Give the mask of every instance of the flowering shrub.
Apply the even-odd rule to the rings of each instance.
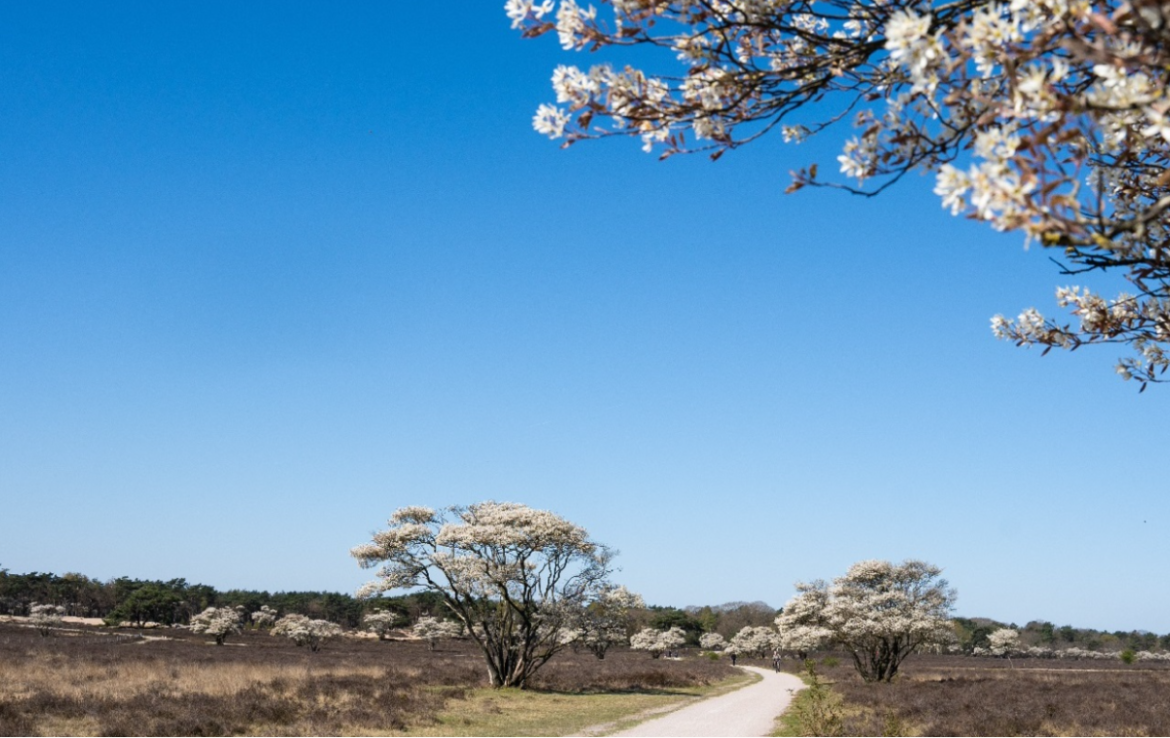
[[[1074,315],[1075,324],[1051,321],[1031,307],[1014,319],[995,316],[994,334],[1019,344],[1072,349],[1087,343],[1126,343],[1134,352],[1116,366],[1121,377],[1157,382],[1170,363],[1170,219],[1170,178],[1163,176],[1170,156],[1170,31],[1170,5],[1154,0],[958,0],[941,4],[922,0],[753,0],[746,2],[695,0],[600,0],[601,9],[572,0],[506,0],[505,13],[526,37],[555,33],[563,49],[601,52],[623,46],[659,49],[668,71],[658,73],[603,61],[588,68],[560,64],[551,75],[556,102],[539,106],[533,124],[538,132],[567,142],[617,135],[640,137],[644,150],[671,154],[707,150],[714,158],[772,131],[795,144],[849,119],[858,133],[845,142],[838,163],[842,178],[825,180],[815,164],[796,172],[791,190],[819,184],[872,195],[914,170],[932,173],[942,206],[999,230],[1023,232],[1028,242],[1058,250],[1066,276],[1096,271],[1122,273],[1136,288],[1110,299],[1078,285],[1058,289],[1056,302]]]
[[[1002,656],[1010,656],[1016,654],[1019,650],[1019,635],[1018,631],[1008,628],[1000,628],[988,635],[989,645],[989,650],[991,655]]]
[[[445,638],[457,638],[463,635],[464,629],[459,623],[430,616],[423,616],[416,622],[411,631],[414,636],[428,641],[431,650],[435,649],[439,640]]]
[[[571,614],[587,604],[608,585],[610,551],[588,538],[587,531],[552,513],[517,504],[488,501],[466,507],[452,507],[438,512],[426,507],[408,507],[396,511],[389,521],[389,528],[376,534],[372,542],[354,548],[351,553],[363,567],[379,566],[378,579],[359,590],[359,596],[371,596],[388,590],[420,587],[437,593],[484,653],[491,685],[524,687],[531,675],[567,645],[565,634]]]
[[[217,645],[223,645],[230,634],[241,632],[241,615],[239,611],[230,607],[209,607],[200,613],[192,617],[190,624],[191,631],[195,633],[206,633],[214,637]]]
[[[863,561],[853,565],[845,575],[834,580],[831,585],[821,581],[797,584],[798,595],[786,604],[778,621],[782,638],[786,630],[803,627],[841,647],[852,656],[855,665],[864,681],[891,681],[904,658],[920,648],[953,640],[954,635],[949,618],[955,595],[945,580],[940,579],[941,569],[925,562],[910,560],[898,565],[885,561]]]
[[[251,613],[250,618],[254,627],[261,628],[271,627],[276,621],[277,617],[277,613],[267,605],[262,605],[260,609]]]
[[[762,657],[766,656],[779,645],[778,632],[764,626],[745,626],[732,637],[730,645],[736,653]]]
[[[30,607],[29,621],[38,631],[43,638],[50,635],[53,628],[61,626],[67,608],[58,605],[40,604],[32,603]]]
[[[645,650],[655,659],[659,658],[664,654],[680,647],[686,642],[686,633],[679,627],[673,625],[670,629],[663,631],[652,628],[645,628],[630,638],[630,648],[634,650]]]
[[[582,646],[599,659],[604,659],[606,652],[614,645],[627,642],[631,611],[646,607],[642,597],[621,586],[605,586],[592,600],[568,615],[562,638],[575,646]]]
[[[712,651],[722,650],[728,644],[721,634],[712,632],[713,633],[705,633],[700,636],[699,643],[700,647],[705,650]]]
[[[363,621],[368,630],[376,634],[380,640],[385,640],[391,631],[405,622],[405,618],[401,615],[395,612],[388,610],[381,610],[369,613],[364,616]]]
[[[271,631],[272,635],[286,637],[293,641],[299,647],[307,645],[312,652],[318,652],[324,640],[341,635],[342,630],[339,625],[325,620],[315,619],[299,614],[289,614],[277,620]]]

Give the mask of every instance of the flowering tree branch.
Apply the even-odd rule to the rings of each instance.
[[[602,52],[624,46],[654,47],[673,58],[667,73],[652,73],[630,65],[557,66],[552,79],[557,102],[539,106],[533,127],[567,145],[586,139],[632,135],[661,156],[706,151],[714,158],[772,132],[797,143],[848,119],[856,130],[838,158],[841,178],[820,178],[816,164],[795,171],[790,192],[806,186],[830,186],[865,195],[877,194],[912,170],[933,174],[944,207],[1002,231],[1022,231],[1027,242],[1062,251],[1067,274],[1118,272],[1137,288],[1110,300],[1080,285],[1061,287],[1056,300],[1077,322],[1059,323],[1030,308],[1014,319],[995,316],[994,334],[1022,345],[1072,349],[1091,343],[1123,343],[1133,351],[1116,366],[1119,375],[1142,383],[1161,381],[1170,361],[1170,235],[1165,218],[1170,202],[1170,5],[1150,0],[600,0],[602,11],[573,0],[506,0],[506,14],[527,38],[555,32],[564,50]]]

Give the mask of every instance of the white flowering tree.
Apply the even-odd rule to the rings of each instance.
[[[764,626],[745,626],[732,637],[731,643],[736,653],[763,657],[767,655],[778,646],[778,633],[772,629]]]
[[[716,651],[721,650],[727,646],[727,642],[721,634],[713,632],[701,634],[699,641],[700,648],[709,651]]]
[[[190,630],[195,633],[205,633],[214,637],[216,645],[222,646],[230,635],[241,631],[241,612],[233,607],[208,607],[200,613],[192,617],[190,623]]]
[[[646,607],[642,597],[623,586],[606,586],[599,591],[594,598],[575,611],[570,613],[567,619],[565,637],[574,645],[583,647],[599,659],[603,659],[611,647],[628,641],[632,611]]]
[[[565,50],[602,52],[625,45],[661,49],[659,70],[602,62],[587,68],[561,64],[552,74],[556,103],[539,106],[534,128],[566,143],[614,135],[639,137],[645,149],[666,155],[705,150],[714,158],[772,131],[796,143],[846,120],[856,129],[838,158],[842,177],[822,177],[815,163],[796,172],[791,190],[814,184],[873,195],[915,169],[933,174],[944,207],[1002,231],[1020,231],[1028,241],[1054,250],[1065,276],[1115,272],[1129,280],[1133,288],[1109,298],[1076,284],[1059,288],[1056,303],[1072,312],[1073,323],[1047,318],[1031,307],[1014,319],[994,318],[995,335],[1021,344],[1072,349],[1092,343],[1121,343],[1134,350],[1116,368],[1124,378],[1159,382],[1170,361],[1170,219],[1170,179],[1165,174],[1170,153],[1170,6],[1157,0],[597,0],[599,8],[569,0],[507,0],[505,10],[514,27],[530,37],[554,32]]]
[[[66,613],[66,608],[58,605],[31,603],[29,613],[29,623],[36,628],[42,637],[48,637],[54,628],[60,627],[63,623],[63,618]]]
[[[379,640],[385,640],[394,629],[406,623],[407,619],[399,613],[388,610],[377,610],[366,614],[363,618],[363,622],[368,630],[376,634]]]
[[[588,602],[608,584],[611,554],[605,547],[591,540],[584,529],[552,513],[517,504],[490,501],[464,507],[453,507],[440,511],[422,507],[403,508],[394,513],[387,529],[375,534],[372,542],[354,548],[352,554],[363,567],[379,567],[377,580],[360,589],[359,596],[372,596],[388,590],[422,588],[439,594],[452,614],[461,622],[485,656],[491,686],[524,688],[532,675],[568,644],[562,634],[570,614]]]
[[[949,642],[955,638],[949,618],[956,594],[941,577],[941,569],[923,561],[909,560],[899,564],[882,561],[863,561],[853,565],[846,574],[829,584],[822,581],[797,585],[798,593],[783,609],[793,616],[780,627],[811,627],[827,634],[829,642],[840,646],[850,654],[864,681],[891,681],[903,660],[918,649]]]
[[[273,626],[277,619],[277,612],[267,605],[262,605],[260,609],[252,612],[250,615],[250,619],[254,628],[268,628]]]
[[[989,650],[992,655],[998,656],[1009,657],[1020,650],[1020,635],[1017,630],[1009,628],[1000,628],[988,634]]]
[[[821,648],[831,640],[832,634],[827,628],[819,624],[821,614],[827,604],[828,596],[827,588],[820,581],[811,584],[799,583],[796,586],[798,593],[782,610],[774,621],[778,632],[778,644],[781,649],[791,653],[803,660],[808,658],[810,653]]]
[[[645,628],[640,631],[630,638],[630,649],[635,650],[645,650],[655,659],[660,658],[663,654],[681,647],[686,641],[686,633],[680,626],[673,626],[667,630],[659,630],[652,628]]]
[[[457,638],[463,635],[464,627],[459,623],[453,621],[432,616],[421,616],[411,629],[412,635],[428,642],[430,650],[435,650],[439,640]]]
[[[282,636],[290,639],[299,647],[307,645],[312,652],[319,651],[324,641],[341,635],[342,629],[338,624],[322,619],[313,619],[301,614],[287,614],[275,622],[270,633],[274,636]]]

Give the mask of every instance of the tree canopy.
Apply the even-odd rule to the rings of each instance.
[[[551,77],[557,102],[539,106],[533,127],[568,144],[590,138],[633,136],[664,157],[703,150],[715,158],[771,132],[798,143],[844,121],[855,127],[838,158],[840,176],[823,176],[815,163],[795,171],[791,191],[813,184],[874,195],[913,170],[934,174],[942,206],[999,230],[1023,232],[1027,242],[1051,249],[1065,277],[1104,273],[1123,275],[1133,287],[1110,298],[1075,283],[1057,289],[1057,304],[1071,312],[1073,322],[1051,319],[1028,307],[1015,318],[993,317],[994,334],[1019,344],[1068,349],[1096,343],[1120,343],[1132,349],[1117,365],[1119,375],[1142,383],[1160,381],[1170,362],[1170,233],[1165,215],[1170,203],[1170,94],[1170,8],[1157,0],[643,0],[600,0],[601,10],[569,0],[508,0],[504,8],[514,27],[529,37],[555,33],[564,49],[601,52],[631,45],[660,51],[660,71],[603,61],[588,68],[560,64]]]

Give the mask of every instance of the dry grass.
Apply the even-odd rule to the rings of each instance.
[[[345,638],[331,641],[317,654],[262,633],[246,633],[217,648],[205,638],[171,630],[165,637],[130,638],[83,626],[43,639],[29,628],[0,623],[0,735],[310,735],[455,733],[454,724],[474,726],[473,733],[551,733],[568,724],[568,730],[692,695],[695,687],[715,683],[732,673],[725,665],[697,659],[679,662],[652,660],[640,653],[616,652],[600,662],[590,655],[563,654],[544,668],[529,692],[485,690],[482,656],[468,644],[454,644],[432,653],[424,643]]]
[[[842,731],[844,735],[927,735],[931,736],[984,735],[1170,735],[1170,670],[1163,665],[1126,665],[1119,663],[1024,660],[1007,661],[958,657],[911,657],[893,684],[863,684],[847,660],[832,668],[818,668],[844,700]]]

